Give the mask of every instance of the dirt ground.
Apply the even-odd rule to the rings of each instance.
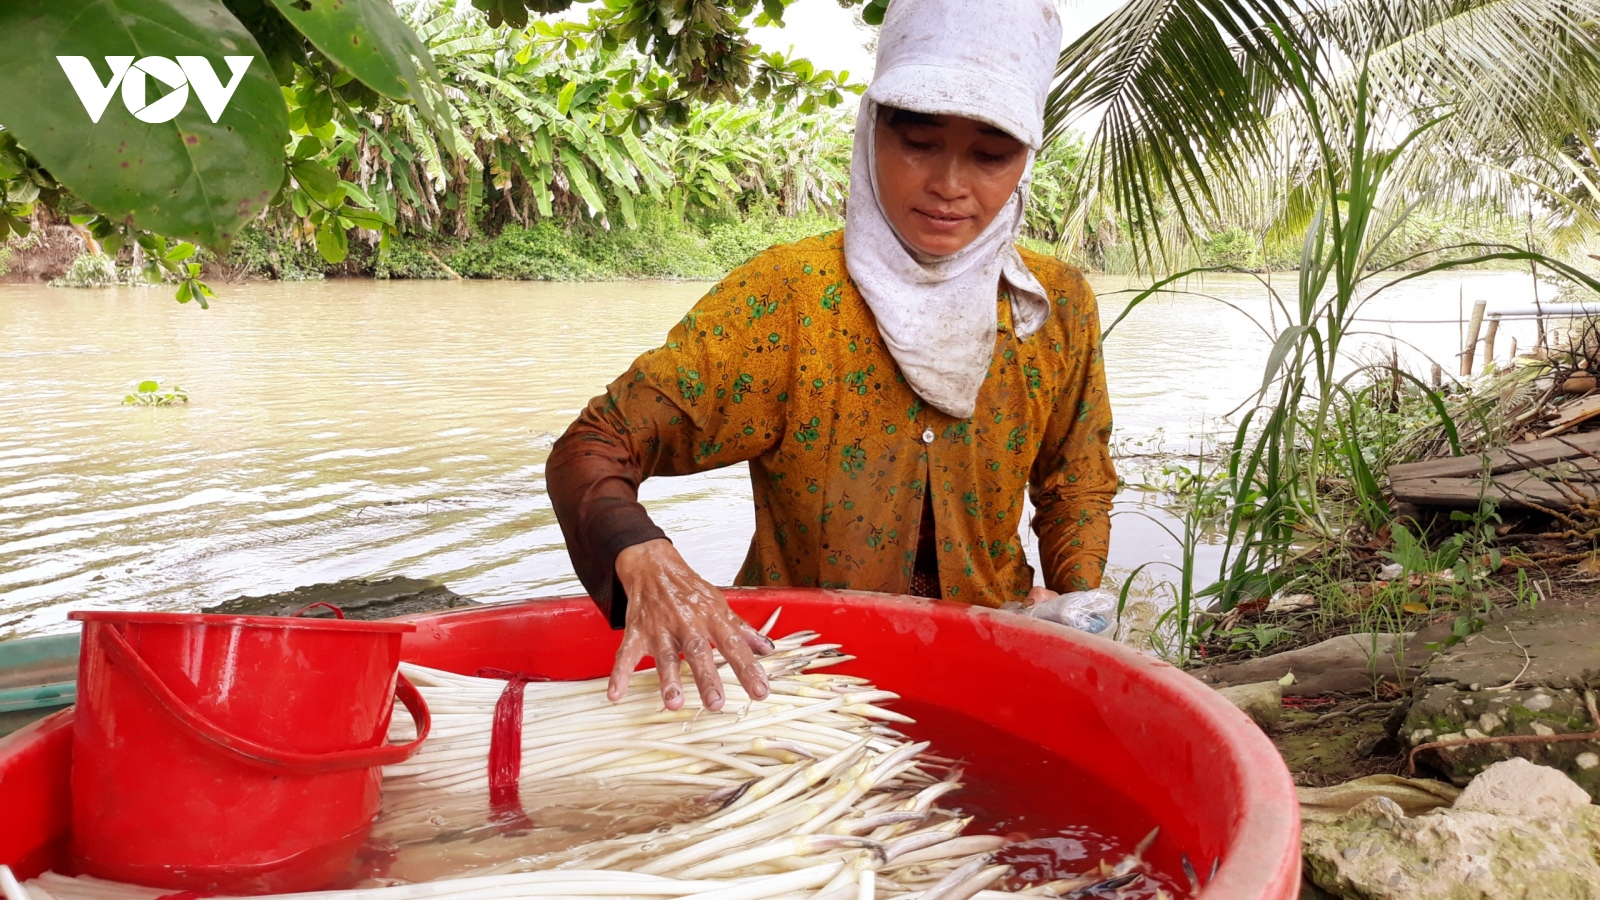
[[[1395,739],[1420,674],[1452,634],[1459,610],[1441,609],[1430,615],[1414,615],[1406,622],[1405,663],[1384,673],[1344,672],[1347,690],[1324,692],[1304,689],[1339,680],[1334,673],[1295,668],[1295,684],[1284,688],[1284,703],[1280,722],[1265,729],[1300,787],[1322,787],[1373,774],[1410,774],[1404,745]],[[1301,651],[1363,627],[1358,617],[1336,618],[1312,612],[1269,614],[1261,610],[1248,610],[1237,619],[1249,624],[1264,623],[1285,629],[1284,636],[1264,655],[1229,649],[1225,638],[1212,641],[1206,658],[1196,661],[1195,675],[1236,670],[1244,663],[1259,664],[1292,651]],[[1564,608],[1600,624],[1600,574],[1600,565],[1567,565],[1540,569],[1540,609]],[[1478,631],[1497,628],[1499,622],[1520,610],[1512,603],[1484,613]],[[1510,583],[1517,577],[1515,569],[1497,574],[1495,579]],[[1429,772],[1424,758],[1416,775],[1437,777],[1440,773]]]
[[[1308,705],[1299,709],[1286,708],[1279,724],[1268,733],[1294,777],[1297,787],[1323,787],[1374,774],[1406,774],[1406,760],[1399,744],[1386,732],[1385,721],[1396,707],[1393,703],[1372,708],[1371,700],[1360,698],[1338,700],[1328,697],[1326,703]],[[1353,715],[1323,719],[1330,713],[1361,709]]]

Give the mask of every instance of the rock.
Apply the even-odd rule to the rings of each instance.
[[[1470,783],[1453,803],[1453,809],[1477,811],[1525,818],[1560,817],[1591,802],[1587,792],[1558,770],[1517,758],[1492,765]]]
[[[1547,736],[1598,731],[1600,724],[1591,721],[1582,692],[1569,686],[1600,670],[1600,614],[1580,607],[1541,606],[1538,610],[1511,610],[1490,627],[1437,654],[1413,688],[1411,704],[1395,733],[1407,749],[1454,736]],[[1561,770],[1594,798],[1600,798],[1600,746],[1583,740],[1552,743],[1483,744],[1425,750],[1416,759],[1461,786],[1495,762],[1518,757]]]
[[[1281,592],[1273,596],[1264,611],[1269,613],[1293,612],[1317,607],[1317,599],[1312,595],[1303,593],[1285,594]]]
[[[1319,696],[1331,693],[1360,693],[1372,690],[1375,680],[1390,679],[1407,683],[1421,672],[1420,664],[1426,654],[1405,652],[1403,637],[1390,633],[1358,633],[1335,637],[1311,646],[1243,662],[1209,666],[1191,671],[1194,676],[1216,688],[1278,680],[1291,673],[1296,677],[1286,688],[1285,693],[1292,696]]]
[[[1281,715],[1282,693],[1282,686],[1275,682],[1265,682],[1218,689],[1218,693],[1252,718],[1256,723],[1264,728],[1276,724]]]
[[[1449,808],[1439,808],[1414,817],[1388,796],[1369,797],[1331,821],[1307,819],[1302,835],[1304,859],[1310,880],[1338,896],[1383,900],[1472,900],[1509,897],[1600,898],[1600,869],[1591,850],[1600,839],[1600,809],[1582,800],[1588,795],[1558,771],[1516,760],[1491,765]]]
[[[379,579],[353,579],[299,587],[292,590],[263,596],[240,596],[213,607],[203,608],[204,613],[234,615],[289,616],[313,603],[324,602],[339,607],[349,619],[369,620],[476,605],[474,601],[457,594],[439,582],[401,576]],[[323,607],[307,611],[306,617],[331,618],[333,613]]]

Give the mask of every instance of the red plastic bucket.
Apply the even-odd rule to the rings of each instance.
[[[379,808],[380,767],[409,759],[430,729],[428,710],[415,688],[397,673],[402,634],[415,628],[401,623],[156,613],[73,612],[84,623],[72,760],[72,858],[77,870],[95,876],[177,890],[228,894],[293,892],[321,888],[342,872],[364,839]],[[416,720],[418,737],[405,745],[389,745],[386,736],[396,696]]]

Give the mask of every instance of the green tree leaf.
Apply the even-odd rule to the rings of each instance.
[[[4,60],[6,90],[0,92],[0,123],[61,182],[110,219],[224,251],[242,224],[266,208],[282,179],[283,149],[288,137],[286,106],[261,50],[249,32],[216,0],[8,0],[0,5],[0,59]],[[88,56],[102,85],[110,79],[106,56],[205,57],[221,82],[230,78],[225,55],[247,55],[253,58],[215,124],[192,92],[182,111],[169,121],[149,124],[133,117],[117,94],[112,95],[97,123],[92,121],[56,56]]]
[[[332,265],[342,262],[348,254],[347,236],[344,229],[340,227],[336,220],[328,220],[317,228],[315,235],[316,246],[321,256]]]
[[[332,92],[324,89],[310,89],[301,92],[299,99],[304,112],[305,127],[309,130],[319,129],[333,120],[334,105]]]
[[[307,160],[295,160],[290,165],[290,170],[302,188],[313,197],[326,203],[341,183],[337,173],[316,162]]]
[[[446,115],[442,107],[436,107],[424,84],[437,84],[437,74],[429,50],[398,15],[389,0],[271,0],[273,4],[316,48],[372,89],[392,99],[413,101],[425,116],[438,122]]]

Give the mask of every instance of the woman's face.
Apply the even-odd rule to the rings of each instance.
[[[974,241],[998,215],[1021,182],[1028,156],[1026,145],[997,128],[971,119],[921,114],[882,108],[877,116],[876,143],[878,193],[883,209],[901,237],[915,249],[932,257],[954,254]]]

